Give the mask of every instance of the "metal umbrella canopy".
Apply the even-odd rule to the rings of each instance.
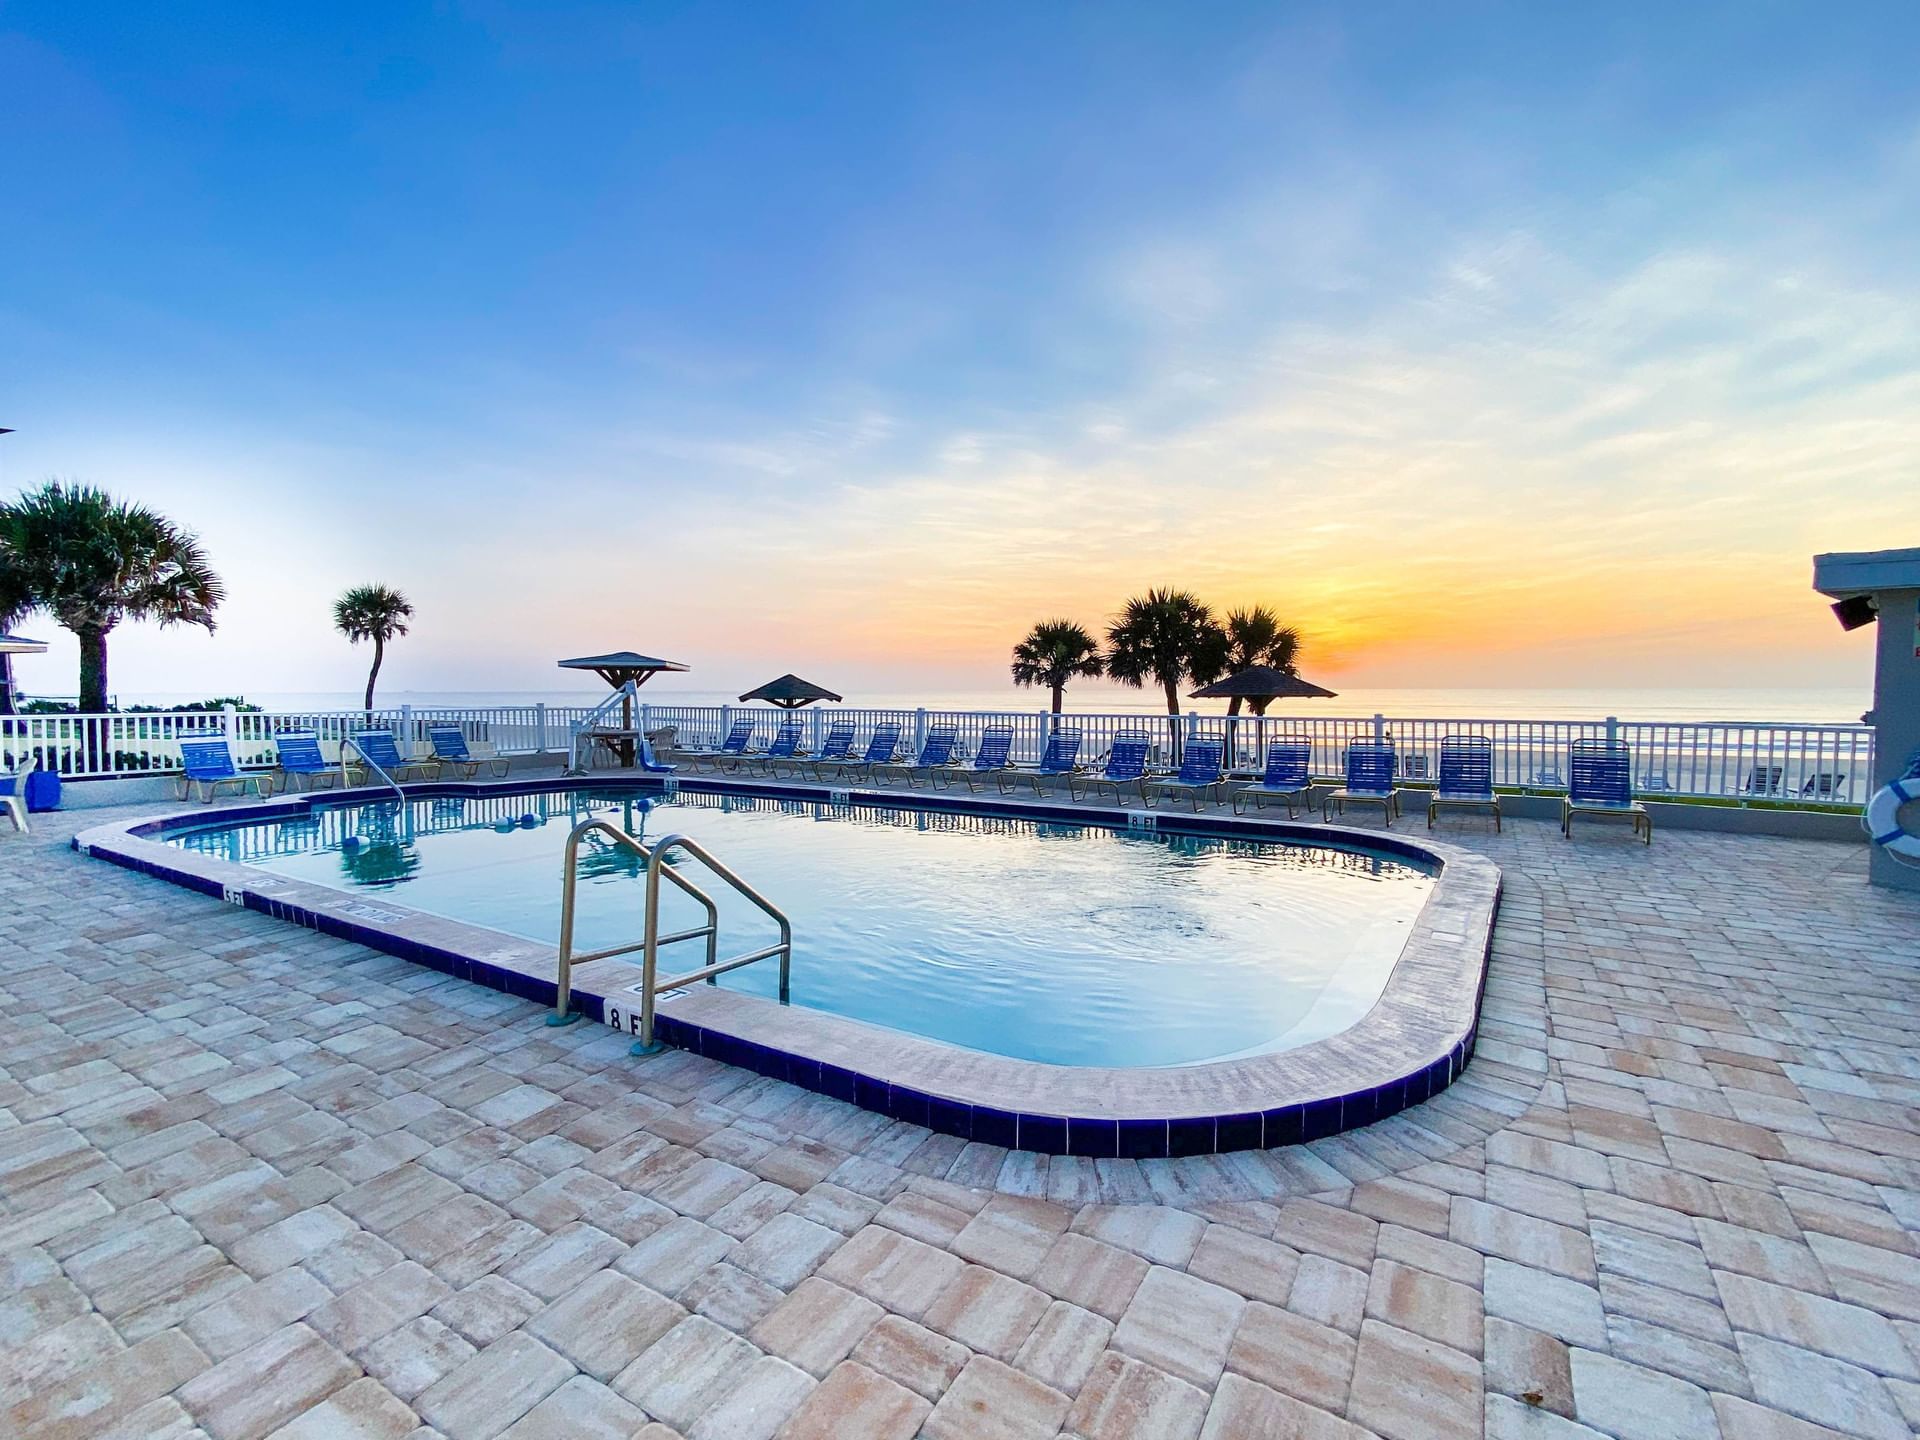
[[[1279,698],[1334,698],[1336,693],[1277,668],[1268,666],[1253,666],[1223,680],[1191,692],[1189,698],[1242,698],[1255,715],[1262,715],[1272,700]]]
[[[13,685],[9,658],[15,654],[44,654],[48,648],[46,643],[16,635],[0,633],[0,714],[14,714]]]
[[[789,673],[737,697],[741,702],[762,701],[781,708],[795,709],[820,701],[842,702],[843,696]]]
[[[1265,764],[1266,744],[1264,715],[1268,706],[1276,698],[1333,698],[1336,693],[1272,666],[1253,666],[1223,680],[1189,693],[1189,698],[1242,698],[1255,718],[1255,746],[1260,764]],[[1238,720],[1229,718],[1229,751],[1238,756]]]
[[[663,672],[686,672],[690,667],[678,662],[643,655],[630,651],[621,651],[597,656],[581,657],[559,661],[560,668],[589,670],[598,675],[612,688],[617,689],[630,680],[637,684],[643,684],[654,675]]]

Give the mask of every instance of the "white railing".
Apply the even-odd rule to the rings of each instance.
[[[0,767],[9,768],[31,752],[43,767],[74,780],[170,774],[181,769],[180,739],[217,733],[228,737],[241,768],[267,768],[275,763],[274,735],[292,732],[313,732],[331,757],[342,739],[357,730],[378,726],[393,733],[403,754],[427,754],[430,724],[458,723],[470,744],[489,745],[497,754],[533,754],[564,746],[569,727],[589,707],[555,707],[538,704],[448,708],[377,707],[373,710],[282,712],[242,711],[168,711],[112,714],[0,716]]]
[[[1052,715],[1033,711],[958,711],[811,707],[798,713],[765,706],[642,706],[642,727],[677,726],[680,746],[716,746],[740,717],[755,719],[754,748],[762,747],[796,717],[806,728],[806,745],[816,749],[833,722],[852,722],[861,740],[883,721],[900,725],[903,750],[917,749],[930,727],[950,723],[959,731],[961,755],[971,755],[984,728],[1003,725],[1014,731],[1013,760],[1036,762],[1056,721],[1082,732],[1082,762],[1098,763],[1121,732],[1145,734],[1156,762],[1171,765],[1183,736],[1216,736],[1226,739],[1236,770],[1260,769],[1267,744],[1284,739],[1308,741],[1314,775],[1331,779],[1341,775],[1347,746],[1357,740],[1392,740],[1402,778],[1414,784],[1438,778],[1440,741],[1447,735],[1480,735],[1494,741],[1495,785],[1511,789],[1564,790],[1568,748],[1575,739],[1619,739],[1632,746],[1636,787],[1652,796],[1862,805],[1872,776],[1872,730],[1863,725],[1815,725],[1742,721],[1670,722],[1408,718],[1383,716],[1168,716],[1137,712]]]
[[[1158,763],[1171,763],[1184,736],[1226,737],[1235,769],[1257,770],[1267,745],[1282,739],[1306,740],[1316,776],[1338,777],[1349,742],[1391,738],[1402,778],[1414,784],[1437,777],[1440,742],[1447,735],[1481,735],[1493,740],[1497,786],[1550,791],[1564,787],[1567,749],[1575,739],[1616,738],[1632,746],[1636,787],[1649,796],[1861,805],[1870,791],[1873,731],[1862,725],[1811,725],[1747,721],[1667,722],[1409,718],[1383,716],[1244,716],[1087,713],[1053,716],[1041,711],[968,711],[813,707],[796,712],[767,707],[641,704],[636,719],[642,731],[673,725],[680,748],[717,744],[738,717],[755,720],[755,748],[763,748],[786,722],[804,726],[806,749],[817,749],[834,722],[853,723],[860,744],[883,721],[900,725],[903,750],[916,750],[931,727],[950,723],[959,731],[961,755],[970,756],[988,726],[1011,727],[1015,762],[1035,762],[1056,722],[1082,732],[1082,762],[1098,763],[1121,732],[1145,733]],[[328,749],[370,720],[367,711],[227,712],[170,712],[0,717],[0,769],[10,769],[29,753],[68,780],[165,774],[180,769],[179,738],[212,732],[228,735],[242,767],[263,768],[274,764],[274,734],[312,730]],[[376,707],[370,722],[392,730],[404,753],[427,753],[430,723],[459,723],[469,742],[505,754],[564,753],[572,731],[594,708],[518,704],[480,707]]]

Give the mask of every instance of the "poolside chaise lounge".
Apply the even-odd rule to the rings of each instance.
[[[469,748],[460,725],[432,723],[427,727],[432,748],[432,759],[441,766],[455,769],[468,779],[475,777],[484,765],[496,779],[507,774],[510,767],[506,759],[494,753],[475,754]]]
[[[917,758],[907,762],[876,767],[872,773],[876,783],[888,784],[887,775],[900,774],[906,778],[911,789],[923,777],[934,785],[936,772],[951,765],[958,740],[957,727],[949,724],[929,726]]]
[[[1570,839],[1573,819],[1580,814],[1620,816],[1630,818],[1636,835],[1643,835],[1646,844],[1651,845],[1652,819],[1648,811],[1633,799],[1631,772],[1631,748],[1623,741],[1581,740],[1573,742],[1569,752],[1569,790],[1562,806],[1562,834]]]
[[[1079,772],[1078,757],[1083,738],[1080,729],[1063,727],[1055,730],[1050,734],[1038,764],[1030,767],[1011,767],[1002,771],[999,777],[1000,793],[1009,793],[1022,779],[1030,782],[1037,796],[1042,794],[1041,781],[1072,777]]]
[[[833,721],[817,755],[795,758],[794,773],[796,777],[805,769],[811,768],[816,779],[823,778],[822,772],[824,767],[841,764],[850,758],[856,731],[856,725],[850,721]]]
[[[383,729],[372,729],[354,732],[345,744],[365,760],[386,773],[386,777],[398,783],[408,778],[438,778],[441,768],[439,762],[430,758],[415,758],[401,755],[394,737],[390,731]]]
[[[1164,792],[1170,795],[1183,791],[1190,798],[1197,813],[1204,795],[1217,800],[1224,781],[1224,740],[1203,736],[1187,741],[1180,769],[1174,775],[1148,780],[1143,787],[1143,798],[1150,809],[1154,804],[1154,797]]]
[[[780,762],[796,763],[805,728],[798,720],[783,723],[765,751],[742,754],[738,763],[757,768],[764,774],[772,776]]]
[[[1446,808],[1490,812],[1498,832],[1502,827],[1501,801],[1493,789],[1493,747],[1491,739],[1483,736],[1457,735],[1442,737],[1439,758],[1439,776],[1436,790],[1429,795],[1428,823],[1431,830],[1439,813]]]
[[[698,769],[704,764],[718,772],[723,760],[743,754],[749,745],[755,726],[755,720],[749,716],[734,719],[728,734],[719,746],[710,748],[699,747],[681,751],[681,757]]]
[[[1232,796],[1235,813],[1241,813],[1250,800],[1257,810],[1270,798],[1285,802],[1290,820],[1294,818],[1296,803],[1311,804],[1312,782],[1310,776],[1310,741],[1277,741],[1268,747],[1263,775],[1259,781],[1237,787]]]
[[[1377,742],[1355,741],[1348,746],[1345,759],[1345,783],[1322,798],[1323,819],[1330,819],[1333,808],[1337,806],[1343,814],[1348,804],[1379,805],[1388,826],[1401,809],[1395,782],[1395,752],[1392,745]]]
[[[798,748],[798,722],[789,720],[782,723],[776,731],[772,743],[757,749],[754,742],[755,731],[749,730],[747,742],[736,750],[729,749],[734,735],[729,735],[727,744],[711,758],[715,770],[731,773],[746,771],[759,764],[769,754],[774,753],[774,747]]]
[[[27,833],[29,826],[25,791],[28,777],[38,766],[38,754],[30,751],[21,757],[18,766],[9,774],[0,776],[0,810],[6,813],[18,833]]]
[[[832,764],[815,767],[817,773],[830,769],[840,778],[872,779],[878,767],[890,764],[899,745],[901,726],[898,722],[882,722],[876,726],[863,753]]]
[[[940,773],[947,775],[949,784],[956,777],[965,781],[971,793],[977,788],[976,782],[983,782],[989,776],[999,776],[1009,768],[1011,748],[1014,736],[1012,726],[996,725],[983,728],[979,744],[970,763],[947,766]]]
[[[314,732],[285,732],[272,736],[276,754],[276,765],[271,778],[282,792],[292,792],[296,778],[304,781],[304,788],[311,790],[323,782],[330,787],[340,779],[340,766],[328,762],[321,750],[317,736]]]
[[[1140,795],[1142,803],[1146,804],[1145,787],[1148,776],[1149,741],[1144,737],[1115,737],[1109,751],[1104,766],[1098,774],[1071,774],[1068,778],[1070,796],[1076,800],[1089,796],[1103,788],[1111,790],[1116,801],[1120,800],[1122,789],[1131,789]]]
[[[250,790],[260,799],[267,799],[271,794],[270,775],[259,773],[243,773],[236,764],[230,744],[224,735],[181,737],[179,743],[183,765],[180,781],[180,799],[191,799],[194,785],[202,786],[202,803],[210,803],[222,788],[230,787],[243,795]]]
[[[1847,778],[1846,772],[1815,772],[1807,776],[1800,790],[1800,797],[1813,799],[1826,804],[1839,800]]]

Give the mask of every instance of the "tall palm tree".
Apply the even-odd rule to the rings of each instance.
[[[1109,626],[1105,665],[1110,677],[1140,688],[1154,682],[1162,688],[1170,715],[1180,714],[1179,691],[1184,680],[1205,684],[1221,677],[1228,659],[1227,635],[1208,607],[1189,592],[1153,588],[1144,597],[1130,598],[1121,614]]]
[[[409,634],[408,621],[415,611],[402,592],[384,585],[372,584],[353,587],[344,592],[334,603],[333,614],[335,627],[353,643],[372,639],[374,651],[364,699],[364,709],[371,714],[376,682],[383,662],[385,645],[389,640]]]
[[[1103,673],[1104,663],[1097,640],[1079,624],[1063,618],[1038,622],[1024,639],[1013,647],[1011,671],[1015,685],[1026,687],[1048,687],[1051,691],[1051,710],[1057,716],[1062,710],[1064,689],[1074,678],[1096,677]]]
[[[17,615],[27,608],[45,609],[58,624],[76,634],[80,648],[79,708],[82,713],[105,711],[108,691],[107,635],[124,620],[200,625],[212,632],[214,613],[226,594],[196,536],[143,505],[117,500],[103,490],[54,480],[0,508],[0,571]]]
[[[1231,674],[1256,666],[1269,666],[1290,675],[1296,674],[1300,640],[1298,632],[1292,627],[1281,625],[1273,611],[1264,606],[1230,612],[1225,623],[1228,645],[1227,673]],[[1243,697],[1230,697],[1228,715],[1233,716],[1240,712]],[[1256,707],[1256,713],[1263,713],[1265,706]]]

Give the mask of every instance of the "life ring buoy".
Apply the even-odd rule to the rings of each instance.
[[[1867,828],[1873,841],[1894,855],[1920,862],[1920,834],[1903,829],[1897,814],[1904,804],[1920,799],[1920,774],[1910,772],[1906,776],[1893,780],[1874,794],[1866,809]]]

